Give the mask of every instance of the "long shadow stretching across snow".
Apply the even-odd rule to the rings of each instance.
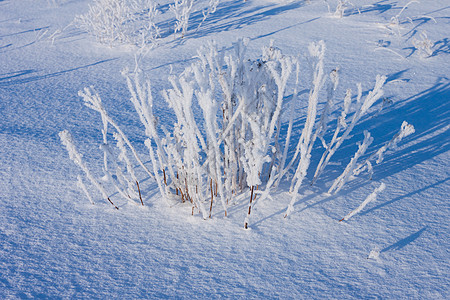
[[[428,228],[427,229],[427,226],[424,227],[418,231],[408,236],[389,246],[381,250],[380,253],[381,253],[393,250],[400,250],[406,246],[410,244],[420,237]]]
[[[436,187],[447,182],[450,178],[450,177],[446,177],[448,178],[439,181],[430,185],[428,185],[420,189],[414,191],[410,193],[397,197],[386,202],[380,204],[372,208],[360,213],[361,216],[369,214],[377,210],[396,202],[404,199],[421,193],[425,191]]]
[[[241,2],[243,1],[230,1],[219,4],[216,12],[208,17],[202,25],[203,13],[200,11],[193,13],[190,18],[189,30],[186,37],[193,38],[197,38],[215,34],[219,32],[234,30],[265,20],[273,16],[281,14],[291,10],[296,9],[304,5],[302,2],[298,2],[282,5],[277,4],[261,5],[254,7],[248,7]],[[175,24],[175,19],[167,21],[162,24],[157,24],[162,27],[163,34],[164,37],[171,33],[171,28],[163,28],[169,24]],[[184,42],[184,39],[176,39],[174,42],[175,46]]]
[[[89,64],[73,68],[52,73],[41,75],[31,76],[13,80],[9,80],[11,79],[27,75],[38,71],[33,70],[27,70],[19,71],[11,73],[3,74],[7,76],[0,78],[0,87],[3,87],[13,85],[26,83],[54,77],[59,76],[66,73],[94,66],[104,63],[112,61],[117,60],[117,58],[110,58],[112,59],[107,59],[99,61]]]

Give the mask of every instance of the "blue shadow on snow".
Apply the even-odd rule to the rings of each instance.
[[[427,229],[427,226],[424,227],[418,231],[408,236],[389,246],[381,250],[380,253],[381,253],[393,250],[400,250],[406,246],[410,244],[420,237],[428,228]]]

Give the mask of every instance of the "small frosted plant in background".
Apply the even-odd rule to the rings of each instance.
[[[175,27],[174,31],[176,35],[177,32],[181,32],[183,38],[188,30],[189,20],[193,8],[194,2],[194,0],[175,0],[173,4],[173,5],[170,6],[170,11],[175,15],[176,21]]]
[[[209,0],[209,4],[207,8],[202,11],[203,17],[202,21],[200,23],[197,28],[197,30],[200,28],[205,21],[211,14],[215,13],[220,2],[220,0]]]
[[[99,43],[105,44],[111,47],[122,45],[133,45],[141,48],[148,47],[152,48],[158,45],[161,41],[162,36],[170,35],[172,32],[162,32],[161,28],[173,25],[173,34],[181,33],[181,37],[185,37],[188,31],[191,14],[199,10],[203,13],[203,18],[197,28],[197,31],[208,17],[216,11],[221,0],[198,1],[190,0],[176,0],[170,5],[168,10],[158,10],[159,5],[157,1],[153,0],[94,0],[87,13],[79,15],[75,18],[74,25],[94,36]],[[175,24],[169,23],[174,20],[175,18]]]
[[[401,19],[401,17],[402,13],[406,10],[409,5],[413,3],[419,3],[418,1],[414,0],[407,3],[407,4],[403,6],[399,13],[391,18],[389,23],[385,25],[385,28],[389,30],[391,33],[400,37],[402,35],[401,32],[402,26],[401,24],[406,21]]]
[[[324,0],[327,5],[329,13],[333,15],[334,17],[339,18],[343,18],[344,14],[345,16],[345,11],[352,7],[354,7],[354,4],[348,0],[338,0],[336,4],[336,7],[333,13],[328,0]]]
[[[419,36],[419,38],[414,38],[412,44],[413,42],[414,47],[418,50],[420,56],[425,58],[430,57],[434,54],[432,49],[434,44],[433,43],[428,37],[425,31],[422,31]]]
[[[153,0],[134,0],[131,5],[132,5],[132,10],[137,16],[135,20],[136,24],[135,27],[135,31],[132,33],[136,36],[134,39],[134,43],[142,47],[149,45],[152,47],[157,46],[161,35],[161,31],[157,23],[157,16],[161,13],[157,8],[157,3]]]
[[[94,0],[93,4],[89,6],[89,11],[83,15],[79,15],[75,18],[74,25],[94,36],[99,43],[106,44],[111,47],[126,44],[143,47],[148,45],[152,47],[156,45],[160,36],[160,29],[157,23],[156,19],[159,14],[157,7],[157,3],[153,0]]]
[[[375,259],[375,260],[379,259],[380,251],[380,249],[379,248],[375,248],[371,250],[367,258],[368,259]]]
[[[346,10],[351,7],[354,6],[350,1],[346,0],[339,0],[335,10],[334,15],[335,17],[342,18],[344,15]]]
[[[93,4],[89,6],[89,10],[86,14],[77,16],[75,20],[75,25],[91,34],[96,38],[98,42],[107,44],[110,46],[118,44],[132,43],[131,38],[131,29],[129,20],[133,17],[132,12],[125,0],[94,0]]]

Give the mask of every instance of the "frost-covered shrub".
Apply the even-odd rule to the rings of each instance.
[[[346,9],[347,11],[350,7],[354,7],[354,4],[347,0],[337,0],[336,4],[335,2],[336,7],[333,13],[329,2],[329,0],[325,0],[326,5],[327,3],[329,13],[333,15],[334,17],[341,18],[344,16]]]
[[[154,44],[159,36],[159,29],[154,20],[158,14],[156,7],[156,2],[153,0],[94,0],[93,4],[89,6],[89,10],[86,14],[77,16],[75,20],[75,25],[86,31],[95,37],[98,42],[113,46],[121,44],[130,44],[137,45]]]
[[[128,22],[131,17],[131,12],[125,1],[121,0],[94,0],[93,5],[89,5],[89,12],[84,15],[80,15],[76,17],[75,24],[84,30],[96,37],[99,42],[111,45],[118,43],[130,43],[129,37],[130,33],[129,22]]]
[[[261,56],[257,58],[249,58],[246,54],[247,40],[238,40],[231,51],[220,49],[213,43],[198,50],[197,59],[179,75],[168,77],[171,87],[162,91],[162,96],[175,115],[174,124],[160,123],[152,111],[153,103],[150,82],[141,71],[123,73],[131,95],[131,101],[145,130],[146,142],[150,164],[145,164],[120,127],[107,113],[103,106],[99,95],[89,88],[80,93],[87,106],[100,113],[103,123],[101,148],[104,153],[103,181],[116,189],[118,194],[133,203],[143,202],[138,197],[139,185],[130,160],[133,157],[151,178],[156,181],[160,194],[169,204],[179,201],[191,204],[193,213],[198,211],[205,219],[212,216],[215,207],[219,206],[227,216],[228,206],[236,202],[239,194],[249,192],[249,197],[244,226],[248,226],[254,200],[259,196],[262,202],[282,181],[290,183],[292,198],[287,208],[285,216],[290,214],[300,196],[299,191],[311,169],[311,157],[316,156],[320,160],[315,170],[313,183],[317,180],[340,146],[346,141],[357,124],[371,109],[383,95],[384,76],[377,76],[374,88],[363,97],[362,84],[357,84],[357,93],[354,98],[350,89],[345,93],[341,106],[334,102],[339,82],[339,69],[333,69],[328,75],[324,68],[325,42],[312,43],[308,49],[313,70],[311,83],[299,82],[301,66],[297,57],[285,55],[272,44],[263,48]],[[404,122],[398,134],[389,142],[360,165],[356,163],[365,153],[373,140],[368,131],[364,133],[365,137],[343,172],[333,183],[329,193],[340,191],[348,180],[364,171],[372,172],[371,158],[378,157],[377,162],[381,162],[384,152],[395,147],[400,140],[414,131],[412,126]],[[109,201],[108,194],[93,176],[74,150],[72,139],[65,131],[61,137],[75,161],[84,171],[92,184],[96,186]],[[295,115],[295,108],[299,102],[308,105],[304,116]],[[109,142],[107,133],[110,126],[117,143],[117,147]],[[309,93],[298,93],[299,86],[310,85]],[[300,129],[294,129],[294,119],[305,120]],[[281,131],[283,119],[288,122],[286,134]],[[316,141],[320,141],[323,149],[313,151]],[[81,189],[85,192],[89,190],[79,179]],[[288,155],[290,149],[295,153]],[[199,108],[199,113],[193,112]]]
[[[197,29],[199,29],[209,15],[215,13],[220,2],[220,0],[209,0],[209,3],[207,8],[202,11],[203,17],[203,18],[199,25]]]
[[[342,18],[343,17],[345,12],[349,7],[354,6],[350,1],[346,0],[339,0],[337,4],[336,9],[334,13],[334,16],[340,18]]]
[[[174,34],[181,32],[183,38],[187,34],[190,16],[196,10],[201,10],[204,17],[197,29],[200,27],[209,15],[215,12],[220,1],[218,0],[201,1],[187,0],[174,0],[169,6],[169,10],[159,10],[160,1],[152,0],[94,0],[92,5],[89,5],[89,11],[82,15],[78,15],[75,19],[75,25],[95,37],[98,42],[112,46],[127,44],[141,47],[148,46],[155,47],[160,41],[162,33],[161,26],[168,25],[172,26],[171,21],[175,19],[174,30]]]
[[[176,19],[175,30],[174,28],[175,33],[181,31],[183,38],[186,33],[188,28],[189,20],[193,8],[194,2],[194,0],[175,0],[173,4],[173,5],[170,6],[170,10],[174,13]]]

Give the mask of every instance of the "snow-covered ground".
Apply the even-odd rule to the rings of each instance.
[[[228,49],[238,38],[249,37],[249,56],[257,58],[271,39],[285,53],[306,61],[308,43],[324,39],[327,48],[325,62],[327,71],[339,67],[342,79],[337,94],[341,102],[346,89],[361,81],[364,91],[371,89],[377,73],[389,76],[384,95],[389,105],[375,118],[365,118],[353,133],[360,137],[367,128],[374,138],[371,152],[380,147],[397,132],[403,120],[414,125],[416,132],[400,143],[397,151],[387,153],[383,162],[375,166],[373,181],[362,176],[350,182],[336,196],[325,193],[357,148],[354,138],[339,151],[317,185],[310,186],[310,175],[289,219],[282,218],[291,197],[284,185],[268,199],[255,203],[248,230],[243,229],[249,193],[242,195],[237,205],[230,206],[228,218],[218,213],[212,219],[204,220],[198,215],[191,216],[191,206],[177,205],[171,208],[161,199],[154,182],[140,173],[146,207],[120,203],[118,211],[98,195],[93,206],[75,184],[79,169],[70,159],[58,136],[59,131],[67,129],[73,134],[85,159],[97,173],[101,171],[102,154],[99,150],[101,121],[99,115],[84,106],[77,92],[90,85],[95,86],[109,112],[143,153],[143,129],[131,105],[126,84],[120,72],[124,67],[135,68],[135,51],[129,47],[111,48],[97,44],[93,38],[70,24],[75,16],[87,12],[89,0],[0,0],[0,299],[29,298],[210,298],[379,299],[450,299],[449,167],[450,153],[450,55],[450,0],[410,2],[406,0],[354,1],[342,18],[334,17],[323,0],[299,1],[222,0],[216,12],[208,18],[198,31],[192,30],[183,40],[165,37],[159,46],[140,58],[140,65],[151,80],[155,94],[154,110],[162,121],[175,118],[158,93],[168,85],[168,74],[178,74],[192,62],[198,48],[211,40]],[[337,222],[360,205],[383,182],[387,188],[360,212],[347,221]],[[432,55],[426,58],[415,48],[425,33],[433,44]],[[333,13],[337,1],[328,0]],[[401,22],[395,27],[393,17]]]

